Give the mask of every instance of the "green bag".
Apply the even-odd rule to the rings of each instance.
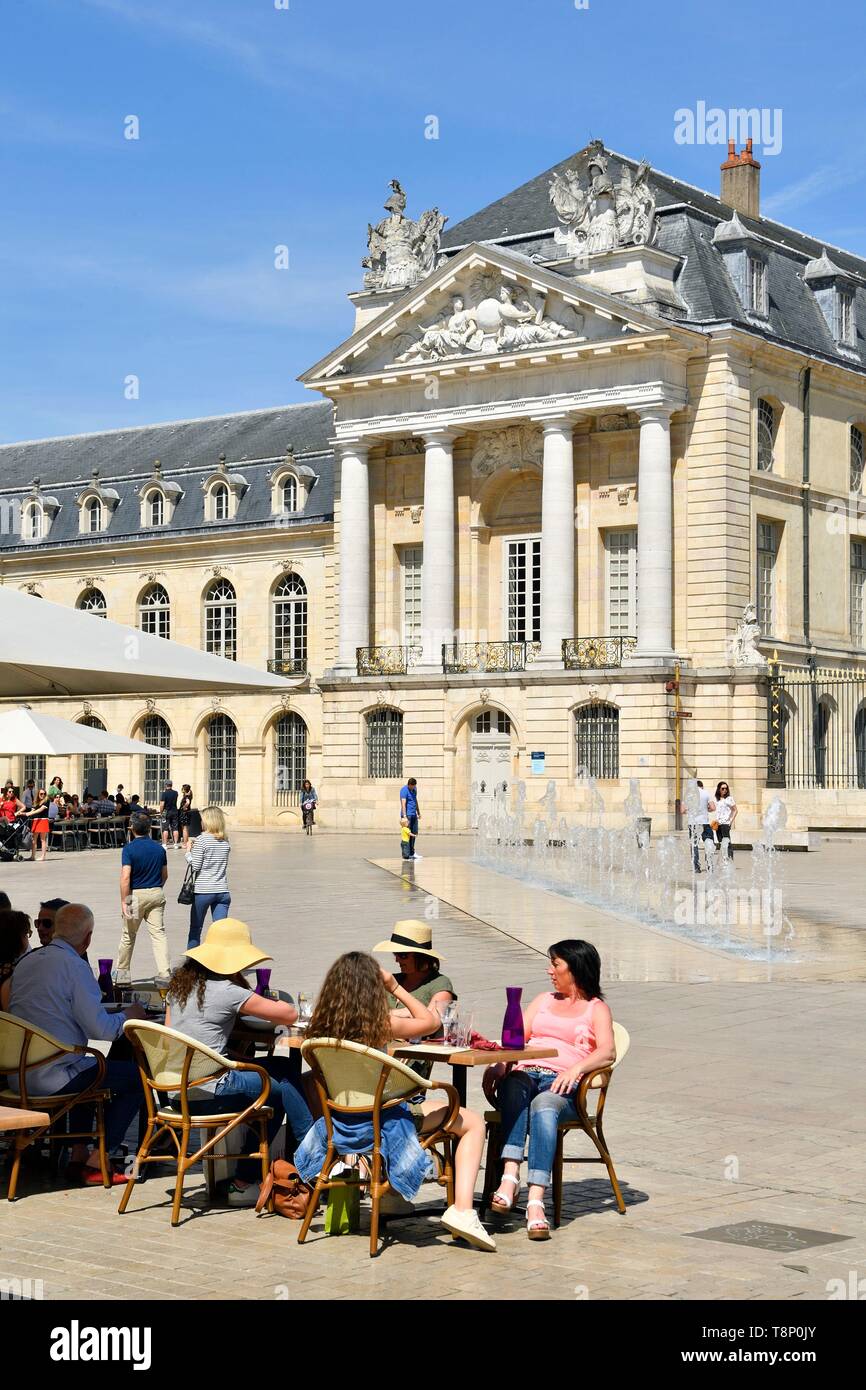
[[[360,1224],[360,1184],[356,1178],[343,1185],[333,1188],[329,1191],[325,1217],[325,1230],[328,1235],[340,1235],[359,1231]]]

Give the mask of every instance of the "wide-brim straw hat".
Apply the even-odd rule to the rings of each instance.
[[[407,919],[398,922],[394,925],[390,939],[379,943],[372,948],[373,952],[390,952],[407,951],[416,955],[424,955],[442,960],[439,952],[433,950],[432,929],[429,923],[415,919]]]
[[[212,923],[202,944],[185,952],[186,956],[197,961],[215,974],[229,976],[243,971],[273,958],[253,944],[248,926],[238,919],[224,918]]]

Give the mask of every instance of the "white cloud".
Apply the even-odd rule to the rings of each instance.
[[[852,170],[852,165],[839,165],[824,166],[801,179],[771,194],[762,200],[762,214],[769,216],[777,216],[779,212],[790,207],[798,207],[812,202],[823,195],[851,185],[861,180],[864,176],[864,172]]]

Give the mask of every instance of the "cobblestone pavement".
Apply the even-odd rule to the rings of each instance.
[[[837,971],[828,904],[839,904],[839,922],[856,926],[864,885],[854,846],[829,846],[788,878],[795,910],[808,923],[818,902],[826,969],[811,978],[743,977],[706,951],[699,971],[682,968],[691,951],[636,924],[593,912],[559,895],[525,888],[463,865],[472,848],[467,838],[430,836],[410,878],[394,860],[392,837],[323,835],[312,839],[247,831],[235,834],[231,871],[233,910],[274,957],[274,984],[313,993],[326,967],[342,949],[372,946],[401,916],[430,916],[444,964],[481,1032],[498,1035],[507,983],[532,993],[545,987],[543,946],[563,935],[586,935],[621,962],[607,992],[615,1016],[629,1028],[633,1046],[612,1084],[604,1125],[629,1211],[619,1217],[601,1167],[567,1167],[563,1224],[549,1243],[528,1243],[520,1218],[496,1218],[498,1249],[492,1256],[453,1243],[436,1220],[442,1201],[433,1185],[422,1190],[415,1217],[390,1223],[386,1248],[372,1261],[363,1235],[325,1238],[319,1217],[305,1247],[297,1247],[294,1223],[206,1205],[202,1179],[190,1176],[182,1225],[169,1228],[169,1180],[161,1171],[137,1187],[125,1217],[115,1214],[119,1191],[48,1189],[38,1170],[28,1170],[19,1202],[0,1205],[0,1278],[41,1280],[44,1297],[189,1299],[227,1296],[257,1299],[671,1298],[821,1299],[866,1272],[866,1188],[862,1160],[866,1116],[862,1062],[864,985],[850,975],[842,930]],[[88,901],[98,917],[91,957],[115,954],[119,932],[117,853],[95,852],[3,867],[0,884],[25,911],[53,894]],[[169,938],[173,958],[184,949],[185,911],[173,903],[183,870],[182,854],[170,852]],[[694,1233],[743,1222],[746,1238],[776,1249],[693,1238]],[[149,941],[139,938],[133,972],[146,976],[153,969]],[[794,1227],[846,1237],[837,1243],[806,1246]],[[470,1072],[469,1102],[481,1108],[480,1073]],[[567,1152],[587,1152],[573,1134]],[[505,922],[502,903],[519,902]]]

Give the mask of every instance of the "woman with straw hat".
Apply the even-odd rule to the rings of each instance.
[[[457,999],[451,980],[440,972],[440,959],[433,950],[431,924],[415,919],[406,919],[396,923],[389,938],[373,947],[373,953],[393,953],[399,970],[394,976],[397,983],[411,995],[440,1015],[446,1006]],[[388,995],[391,1009],[399,1009],[400,1005],[396,997]]]
[[[238,1016],[253,1017],[287,1027],[295,1023],[298,1015],[294,1004],[258,996],[241,974],[272,958],[253,944],[248,926],[235,918],[223,918],[212,923],[203,944],[189,950],[182,964],[174,970],[168,986],[166,1024],[225,1055]],[[289,1060],[269,1057],[260,1062],[271,1078],[270,1104],[274,1113],[269,1125],[269,1139],[273,1139],[285,1116],[288,1128],[286,1152],[288,1158],[314,1123],[304,1098],[291,1079]],[[261,1091],[261,1078],[254,1072],[230,1071],[215,1081],[202,1083],[196,1091],[212,1093],[214,1100],[203,1107],[219,1111],[229,1097],[240,1095],[254,1099]],[[241,1161],[228,1193],[229,1205],[254,1205],[259,1191],[255,1181],[256,1165],[254,1160]]]

